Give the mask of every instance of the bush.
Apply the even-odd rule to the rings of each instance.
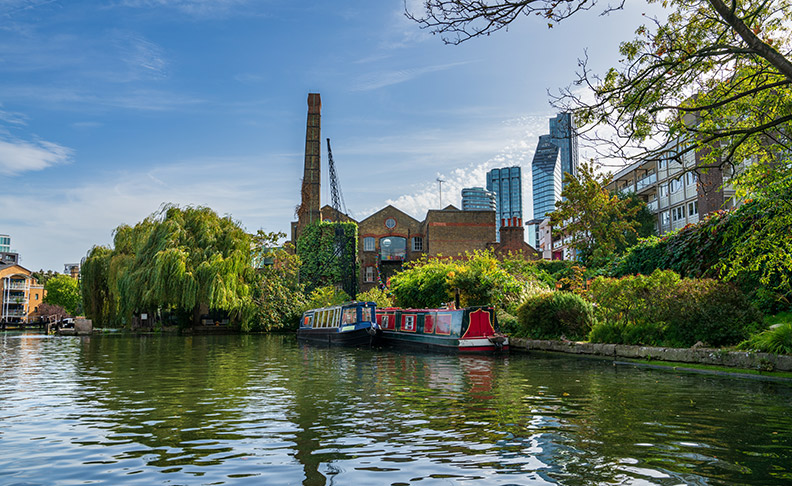
[[[713,346],[733,345],[744,339],[756,328],[761,316],[745,295],[735,285],[711,279],[681,279],[675,272],[658,270],[649,276],[637,275],[620,279],[598,278],[591,284],[588,296],[597,306],[597,315],[601,322],[592,331],[588,338],[593,342],[689,347],[700,341]]]
[[[567,292],[559,291],[535,296],[525,301],[518,309],[518,336],[542,339],[552,339],[557,338],[580,339],[588,335],[594,323],[594,310],[591,304],[578,295]]]
[[[739,344],[740,349],[779,354],[792,354],[792,322],[786,322],[775,327],[754,335],[749,339]]]
[[[311,309],[327,307],[342,304],[351,300],[349,295],[339,288],[334,286],[324,286],[316,289],[311,293],[305,307],[307,309]]]
[[[394,306],[393,299],[384,291],[376,287],[374,287],[365,292],[357,294],[356,299],[354,300],[361,302],[374,302],[378,308],[392,307]]]
[[[499,309],[496,312],[496,317],[498,324],[500,332],[509,334],[513,334],[517,333],[519,329],[519,325],[517,317],[503,310]]]

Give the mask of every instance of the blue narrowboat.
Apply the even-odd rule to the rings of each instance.
[[[347,345],[370,345],[377,339],[379,332],[379,327],[376,322],[376,304],[372,302],[353,302],[334,306],[309,310],[303,313],[297,333],[297,339],[311,342]]]
[[[417,347],[434,350],[481,353],[505,351],[509,350],[509,341],[507,336],[499,332],[494,309],[488,306],[477,306],[460,309],[418,309],[384,308],[377,309],[376,318],[382,334],[380,342],[385,345],[404,347]]]

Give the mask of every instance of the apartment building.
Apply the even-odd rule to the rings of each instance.
[[[45,294],[43,286],[39,285],[30,271],[16,263],[19,257],[15,254],[5,253],[0,261],[0,295],[2,299],[0,310],[0,322],[13,323],[21,322],[26,323],[38,317],[38,307],[43,301]]]
[[[656,230],[658,235],[681,228],[688,224],[697,223],[703,215],[721,209],[728,209],[734,205],[734,188],[727,182],[733,173],[730,168],[719,169],[711,168],[705,171],[699,169],[699,156],[690,151],[676,158],[672,152],[663,157],[643,159],[628,166],[616,173],[607,188],[613,191],[635,193],[646,202],[649,209],[657,217]]]

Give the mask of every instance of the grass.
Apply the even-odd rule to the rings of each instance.
[[[747,340],[740,343],[739,348],[745,350],[751,350],[779,354],[792,354],[792,312],[783,312],[765,319],[765,325],[770,326],[777,325],[776,329],[768,329],[752,336]]]

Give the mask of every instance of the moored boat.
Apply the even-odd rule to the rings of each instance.
[[[375,302],[353,302],[334,306],[309,310],[303,313],[297,333],[297,339],[320,343],[351,345],[369,345],[376,339],[379,328],[375,320],[376,306]]]
[[[478,306],[461,309],[418,309],[382,308],[376,310],[377,322],[382,333],[381,343],[385,345],[420,347],[429,349],[464,352],[485,352],[507,351],[509,347],[508,337],[499,332],[494,309],[488,306]]]

